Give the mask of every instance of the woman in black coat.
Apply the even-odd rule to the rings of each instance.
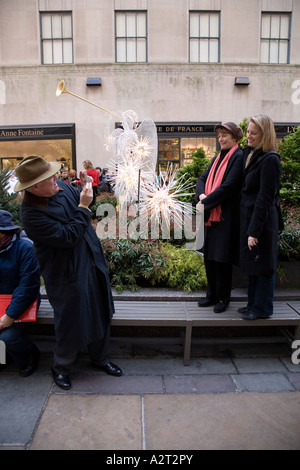
[[[279,204],[278,196],[281,171],[280,157],[276,152],[276,136],[273,122],[267,115],[258,115],[249,119],[247,132],[248,146],[244,151],[245,161],[245,176],[240,199],[240,253],[239,266],[242,271],[248,274],[248,305],[240,310],[243,319],[252,320],[270,317],[273,312],[273,301],[276,265],[277,265],[277,249],[279,226],[278,208]]]
[[[204,257],[207,279],[207,286],[206,297],[198,302],[199,308],[214,305],[214,313],[220,313],[225,311],[230,301],[232,282],[232,267],[234,259],[235,243],[237,236],[238,195],[241,187],[243,168],[243,157],[242,152],[237,143],[243,136],[242,129],[234,123],[228,122],[214,127],[218,135],[221,148],[220,154],[214,158],[206,171],[199,177],[196,188],[196,201],[204,205],[205,215],[205,227]]]

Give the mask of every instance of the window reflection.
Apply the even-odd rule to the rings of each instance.
[[[188,163],[192,163],[192,154],[198,149],[202,147],[206,154],[207,158],[211,158],[214,157],[217,147],[217,141],[216,137],[193,137],[185,138],[158,138],[158,164],[161,169],[166,169],[168,164],[172,164],[174,169],[176,167],[178,168],[183,166]]]
[[[25,157],[29,155],[39,155],[50,161],[57,161],[61,163],[61,166],[69,170],[73,167],[72,162],[72,143],[71,139],[53,139],[49,140],[41,140],[33,141],[35,140],[25,141],[10,141],[0,142],[0,170],[2,170],[8,166],[13,170],[19,162]]]
[[[192,154],[198,149],[202,147],[206,154],[207,158],[211,158],[215,155],[216,149],[216,137],[198,137],[196,138],[181,138],[181,161],[182,165],[188,163],[192,163]]]

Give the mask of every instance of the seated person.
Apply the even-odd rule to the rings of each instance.
[[[26,377],[32,374],[37,368],[40,353],[38,349],[29,339],[25,333],[26,323],[14,323],[30,306],[39,297],[40,283],[40,273],[37,259],[34,253],[33,243],[26,237],[22,238],[25,232],[20,230],[20,227],[14,224],[12,218],[12,214],[4,210],[0,210],[0,294],[12,294],[12,299],[4,314],[0,319],[0,340],[4,342],[6,347],[6,351],[20,369],[20,375]]]

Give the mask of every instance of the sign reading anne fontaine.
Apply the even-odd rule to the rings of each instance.
[[[1,129],[0,132],[0,137],[14,138],[21,137],[30,137],[41,136],[45,135],[43,129],[27,129],[19,128],[21,129],[13,130],[9,130]]]

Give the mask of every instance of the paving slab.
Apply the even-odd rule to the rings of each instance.
[[[0,384],[1,395],[0,404],[0,443],[4,445],[8,444],[16,446],[25,445],[31,436],[47,399],[50,390],[52,385],[52,376],[37,373],[25,378],[21,377],[17,374],[13,374],[1,373]]]
[[[180,357],[172,358],[154,357],[150,359],[137,357],[130,360],[118,359],[118,364],[124,371],[127,375],[174,375],[172,374],[181,375],[214,374],[225,374],[236,373],[236,369],[230,358],[214,358],[204,357],[192,359],[189,366],[184,366]]]
[[[139,396],[112,396],[52,394],[49,399],[30,448],[32,450],[113,450],[140,450],[142,445],[142,438],[141,401]]]
[[[83,393],[123,395],[130,394],[163,393],[163,378],[160,376],[128,376],[124,375],[120,377],[114,377],[100,374],[98,375],[89,375],[75,376],[72,382],[72,386],[71,393]],[[56,385],[55,387],[56,392],[60,390]]]
[[[294,386],[296,390],[300,391],[300,374],[296,374],[288,373],[287,376],[290,381]]]
[[[149,395],[145,397],[145,445],[148,450],[274,450],[300,450],[300,392],[295,393],[261,394],[230,394],[200,395]]]
[[[197,376],[165,376],[165,387],[166,393],[189,393],[229,393],[236,392],[236,387],[230,375],[199,375]]]
[[[238,392],[264,392],[262,393],[271,392],[285,392],[294,391],[295,388],[286,375],[278,373],[259,373],[255,374],[241,374],[232,377],[236,384]]]
[[[233,361],[239,373],[244,373],[275,372],[283,372],[281,373],[287,372],[287,368],[285,366],[279,358],[259,358],[255,357],[253,358],[234,358]]]

